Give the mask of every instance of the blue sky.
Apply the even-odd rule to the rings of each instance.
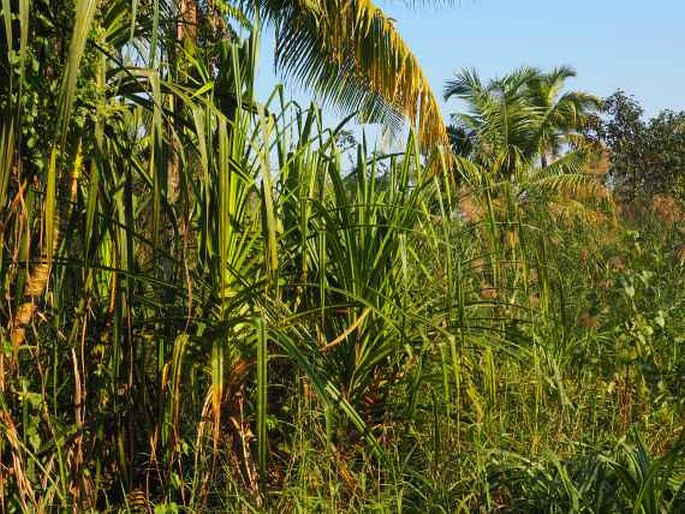
[[[475,67],[482,77],[487,78],[503,74],[524,64],[548,68],[565,63],[576,68],[579,77],[569,82],[569,87],[605,96],[620,88],[635,95],[650,116],[665,108],[685,111],[685,2],[672,0],[461,0],[460,4],[439,8],[408,9],[400,0],[377,0],[379,5],[397,21],[398,29],[419,59],[435,91],[441,96],[443,85],[461,67]],[[266,40],[263,47],[258,94],[263,97],[276,81],[271,71],[270,41]],[[290,86],[294,99],[306,100],[307,95]],[[455,110],[456,105],[442,103],[444,115]]]

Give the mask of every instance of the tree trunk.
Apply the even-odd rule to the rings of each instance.
[[[193,42],[197,39],[198,16],[198,7],[197,0],[178,0],[178,18],[176,28],[176,36],[179,46],[184,46],[187,39]],[[167,176],[168,184],[167,197],[170,203],[175,203],[180,195],[180,186],[181,180],[180,173],[180,163],[178,147],[176,140],[172,137],[171,154],[169,158],[167,169]],[[175,115],[174,122],[176,133],[181,129],[180,116],[184,108],[183,103],[179,97],[175,95],[174,102],[174,111]],[[183,63],[177,62],[176,74],[183,75]]]
[[[178,0],[179,18],[177,24],[177,40],[182,43],[186,37],[188,37],[194,40],[197,36],[198,18],[198,7],[197,0]]]

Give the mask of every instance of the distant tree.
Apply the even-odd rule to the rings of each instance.
[[[457,74],[455,78],[447,83],[444,92],[445,99],[457,98],[465,102],[467,107],[466,112],[452,114],[453,127],[449,132],[452,137],[452,145],[458,155],[465,157],[486,169],[494,176],[507,177],[513,175],[516,171],[531,164],[536,155],[537,146],[535,121],[538,115],[525,94],[526,83],[532,79],[536,71],[529,68],[522,68],[502,77],[484,82],[475,70],[463,70]]]
[[[445,100],[455,97],[465,102],[467,107],[466,112],[452,115],[452,125],[448,130],[453,150],[457,156],[467,158],[485,169],[494,176],[509,177],[522,170],[534,167],[546,168],[560,157],[565,148],[577,150],[586,142],[584,131],[593,113],[601,107],[601,100],[588,93],[573,91],[563,93],[564,82],[575,75],[575,71],[568,67],[558,67],[546,73],[536,68],[524,67],[502,77],[484,83],[474,70],[463,70],[447,83],[444,92]]]
[[[526,92],[530,101],[541,117],[539,121],[536,137],[542,167],[546,166],[550,159],[557,158],[565,144],[584,143],[581,132],[587,125],[592,114],[601,108],[602,102],[598,97],[582,91],[573,91],[563,92],[565,81],[576,76],[576,70],[567,66],[556,67],[551,72],[535,74],[526,85]]]
[[[635,98],[619,90],[605,100],[604,111],[606,116],[599,129],[599,137],[611,149],[612,159],[609,180],[616,191],[630,198],[643,194],[672,194],[680,199],[685,199],[685,112],[663,111],[649,120],[643,119],[644,111]]]

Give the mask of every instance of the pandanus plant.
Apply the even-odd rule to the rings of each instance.
[[[25,0],[2,6],[2,126],[0,130],[0,215],[3,351],[0,355],[0,424],[9,437],[0,442],[0,463],[12,475],[0,483],[0,498],[14,497],[25,510],[41,510],[52,504],[93,507],[124,492],[137,502],[161,495],[198,507],[207,506],[213,481],[223,463],[256,503],[263,501],[268,474],[268,363],[281,355],[306,378],[327,408],[338,409],[375,448],[374,436],[358,407],[382,394],[385,367],[403,342],[395,323],[398,299],[392,295],[404,234],[412,223],[416,198],[418,171],[394,167],[392,187],[381,190],[366,171],[366,152],[358,154],[355,193],[348,192],[332,135],[320,130],[297,132],[295,158],[285,134],[289,122],[278,106],[259,106],[251,96],[258,32],[240,42],[227,26],[255,29],[259,20],[276,27],[279,64],[347,109],[361,109],[367,119],[393,119],[405,111],[416,122],[423,149],[439,143],[445,134],[435,102],[417,63],[387,17],[370,2],[255,2],[75,1]],[[298,255],[298,271],[289,269],[282,255]],[[302,320],[300,309],[316,310],[318,317]],[[297,114],[291,123],[312,123],[305,114]],[[300,284],[302,294],[291,296],[290,282]],[[210,14],[216,17],[208,29],[202,25]]]

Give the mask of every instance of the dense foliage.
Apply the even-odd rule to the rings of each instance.
[[[604,141],[612,153],[611,181],[617,191],[632,198],[646,195],[665,194],[673,194],[680,200],[685,199],[685,113],[666,110],[645,121],[643,117],[643,109],[635,99],[620,91],[605,100],[606,118],[595,127],[598,137]]]
[[[685,216],[679,190],[667,181],[636,199],[618,193],[633,127],[644,126],[638,111],[611,110],[601,131],[591,125],[599,101],[586,93],[561,91],[572,70],[522,70],[484,85],[474,72],[462,72],[445,92],[468,101],[470,112],[455,119],[452,156],[444,154],[442,120],[421,121],[426,96],[417,69],[395,83],[389,70],[415,62],[386,17],[369,1],[307,0],[262,2],[121,0],[22,0],[0,3],[0,294],[0,508],[3,512],[90,511],[199,512],[681,512],[685,501],[685,394]],[[350,137],[348,119],[332,129],[323,126],[320,110],[286,102],[279,87],[264,105],[252,97],[260,19],[280,34],[286,70],[345,107],[383,118],[409,114],[415,126],[401,151],[385,156]],[[653,137],[675,152],[672,118],[647,124]],[[662,176],[680,173],[664,155]],[[346,68],[350,82],[339,84],[335,66]],[[317,76],[327,51],[339,56]],[[336,8],[340,10],[343,20],[327,19]],[[397,101],[416,100],[405,112]],[[387,47],[369,45],[369,34]]]

